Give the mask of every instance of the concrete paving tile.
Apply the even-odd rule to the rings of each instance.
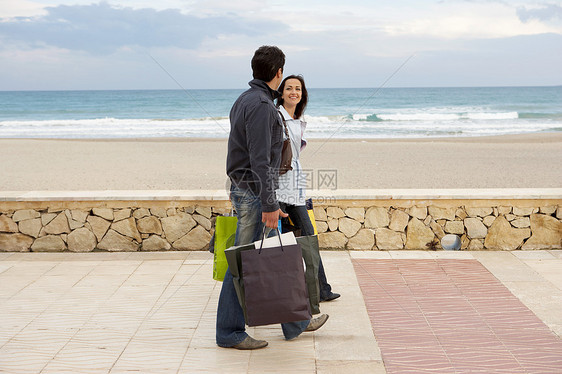
[[[415,250],[396,250],[394,251],[389,251],[392,259],[431,259],[432,257],[427,251]]]
[[[183,374],[192,373],[247,373],[251,355],[259,351],[242,351],[234,349],[215,347],[213,348],[189,348],[185,356],[178,372]]]
[[[426,252],[433,258],[438,259],[453,259],[457,260],[466,259],[474,259],[474,258],[470,252],[462,251],[436,250],[438,251],[430,251]]]
[[[172,251],[166,252],[160,251],[162,252],[132,252],[128,259],[133,260],[133,259],[138,260],[146,261],[147,260],[184,260],[190,257],[191,252],[187,251]]]
[[[550,253],[554,256],[558,258],[562,258],[562,250],[551,250],[547,251]]]
[[[554,259],[557,257],[548,251],[540,250],[530,251],[526,251],[516,250],[511,252],[514,256],[520,259],[525,260],[529,260],[550,259]]]
[[[128,279],[129,275],[127,274],[114,274],[110,276],[106,275],[88,275],[84,277],[78,282],[73,287],[88,287],[105,288],[107,287],[116,288],[120,286]]]
[[[0,262],[0,278],[2,274],[3,273],[7,270],[11,268],[14,265],[12,265],[5,263]]]
[[[214,256],[215,255],[207,251],[193,251],[195,252],[190,252],[190,256],[185,259],[184,264],[191,264],[195,265],[210,264],[212,267]]]
[[[0,252],[0,261],[4,261],[8,259],[9,257],[13,256],[13,253],[9,252]]]
[[[351,258],[358,259],[391,259],[391,256],[389,251],[378,251],[374,250],[372,251],[350,251],[349,254]]]
[[[504,281],[540,281],[541,277],[533,269],[528,266],[521,260],[516,257],[510,252],[505,252],[495,251],[491,252],[487,251],[473,251],[472,253],[475,258],[480,262],[492,273],[503,282]]]
[[[524,260],[525,263],[538,273],[546,280],[555,285],[558,289],[562,290],[562,259],[556,259],[549,260]]]
[[[17,373],[23,373],[27,374],[32,373],[39,373],[49,362],[53,358],[52,354],[42,352],[32,351],[25,347],[17,347],[10,349],[0,349],[0,372],[10,373],[8,374]]]
[[[99,371],[104,370],[109,371],[119,356],[121,352],[117,350],[110,350],[103,347],[95,347],[90,345],[68,344],[50,361],[44,369],[44,372],[53,373],[60,371],[68,371],[72,370],[78,374],[86,370],[94,370]]]
[[[89,275],[92,276],[101,276],[121,274],[125,274],[129,275],[133,273],[138,267],[142,262],[140,261],[117,261],[113,262],[103,261],[96,266],[92,269]]]
[[[135,337],[129,344],[119,357],[112,369],[116,371],[125,370],[135,371],[166,370],[178,370],[185,354],[187,350],[187,340],[184,338],[183,340],[173,339],[169,335],[166,339],[162,339],[157,342],[148,340],[139,340]]]
[[[317,360],[316,365],[316,374],[355,374],[360,373],[381,374],[385,374],[386,372],[384,364],[381,360],[377,361],[361,361],[345,360],[341,361],[333,360]]]
[[[268,347],[264,349],[253,351],[250,359],[248,373],[271,372],[313,372],[316,370],[315,355],[313,344],[312,337],[308,334],[291,341],[271,341]]]

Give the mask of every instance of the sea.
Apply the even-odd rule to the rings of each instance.
[[[562,86],[542,87],[477,87],[453,88],[310,88],[308,105],[304,117],[307,123],[306,138],[358,139],[466,137],[537,133],[562,131]],[[243,89],[183,90],[170,90],[54,91],[0,91],[0,138],[48,138],[69,139],[92,138],[228,138],[230,125],[228,117],[231,106]]]

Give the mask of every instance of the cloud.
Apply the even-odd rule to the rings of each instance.
[[[528,22],[533,19],[541,21],[556,21],[554,20],[562,21],[562,6],[554,4],[547,4],[539,8],[535,8],[529,9],[525,7],[521,7],[517,9],[517,14],[519,18],[522,22]]]
[[[99,4],[49,7],[45,8],[47,14],[39,17],[19,17],[0,21],[0,37],[10,40],[16,40],[34,46],[51,46],[73,50],[80,50],[95,53],[111,53],[126,46],[196,48],[206,38],[216,38],[222,35],[239,34],[245,35],[266,34],[283,30],[287,27],[281,22],[250,20],[229,15],[219,16],[199,17],[182,13],[175,9],[160,10],[150,9],[117,8],[103,2]]]

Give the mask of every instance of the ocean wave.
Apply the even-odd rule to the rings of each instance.
[[[307,123],[306,137],[311,138],[378,138],[452,136],[481,136],[550,131],[561,131],[561,120],[522,119],[511,112],[499,113],[474,116],[469,120],[456,116],[427,117],[413,112],[411,119],[407,120],[402,117],[393,120],[383,119],[384,115],[363,114],[352,117],[343,115],[323,116],[305,116]],[[227,138],[231,126],[227,117],[207,117],[192,119],[121,119],[106,117],[107,118],[72,120],[58,120],[0,121],[0,138],[102,138],[199,137]]]
[[[355,114],[350,117],[354,120],[359,121],[375,122],[386,121],[444,121],[467,120],[495,120],[518,119],[520,115],[516,112],[494,112],[490,113],[486,112],[449,113],[436,113],[420,112],[406,113],[390,113],[368,114]]]

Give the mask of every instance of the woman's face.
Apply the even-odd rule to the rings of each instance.
[[[302,87],[301,82],[297,79],[288,79],[285,83],[284,88],[282,93],[282,97],[285,105],[295,106],[301,101],[302,93]]]

